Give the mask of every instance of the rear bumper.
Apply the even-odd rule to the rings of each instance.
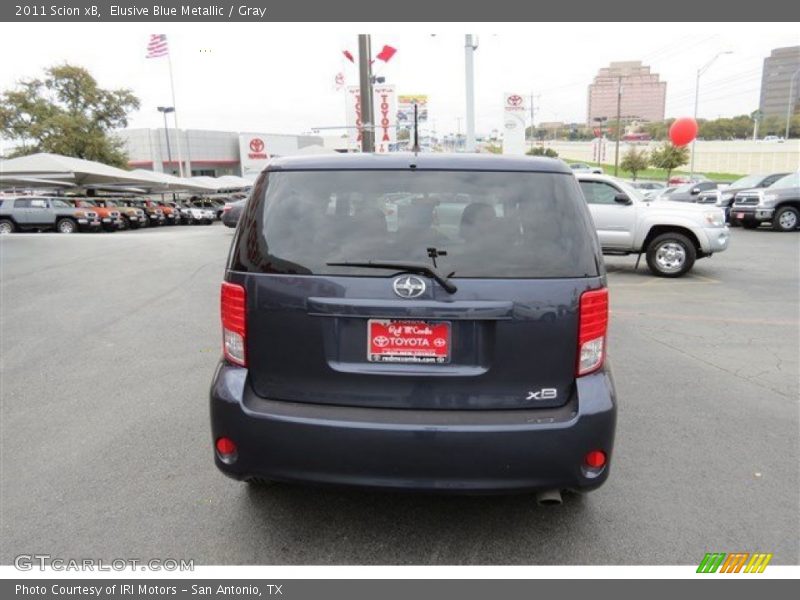
[[[221,363],[215,374],[210,393],[212,441],[224,435],[238,444],[237,460],[227,465],[215,455],[215,464],[226,474],[239,480],[255,477],[286,481],[416,490],[463,492],[521,491],[549,489],[591,490],[601,485],[608,476],[616,421],[616,401],[613,381],[607,370],[578,379],[576,396],[565,406],[555,409],[432,411],[347,407],[278,401],[262,399],[253,392],[244,369]],[[610,459],[602,471],[593,474],[582,465],[587,451],[602,449]]]

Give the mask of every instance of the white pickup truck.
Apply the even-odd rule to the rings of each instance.
[[[575,173],[592,215],[604,255],[645,254],[647,263],[653,274],[664,277],[680,277],[691,269],[696,259],[707,257],[727,249],[730,238],[723,211],[717,207],[664,200],[654,201],[646,200],[641,193],[625,182],[611,176],[583,173]]]

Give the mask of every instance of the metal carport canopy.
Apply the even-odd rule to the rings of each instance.
[[[71,157],[48,153],[39,153],[5,160],[0,163],[0,175],[6,176],[11,175],[33,177],[51,177],[70,182],[78,186],[97,184],[143,184],[143,179],[128,171],[97,162]]]
[[[214,191],[217,187],[163,173],[143,170],[128,171],[94,161],[48,153],[39,153],[0,161],[0,176],[4,177],[49,178],[56,179],[79,186],[131,185],[155,190],[174,191],[182,190],[207,192]]]
[[[208,184],[202,181],[195,181],[195,178],[181,178],[169,174],[141,169],[130,171],[130,174],[141,178],[142,181],[147,184],[154,184],[151,191],[186,191],[211,192],[215,190],[216,186]]]

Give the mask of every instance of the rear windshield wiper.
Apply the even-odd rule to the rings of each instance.
[[[332,266],[340,266],[381,269],[387,269],[425,275],[430,277],[442,286],[448,293],[452,294],[457,291],[457,287],[445,276],[440,273],[432,266],[422,263],[395,261],[375,261],[369,260],[363,261],[356,260],[352,261],[328,262],[325,265]]]

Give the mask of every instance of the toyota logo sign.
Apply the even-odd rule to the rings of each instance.
[[[265,146],[264,141],[259,138],[253,138],[249,144],[250,150],[255,153],[259,153],[263,151]]]
[[[511,106],[517,107],[518,106],[522,105],[523,101],[522,97],[518,95],[510,95],[507,99],[507,103]]]
[[[408,275],[395,278],[393,285],[394,293],[403,298],[415,298],[421,296],[426,290],[426,282],[420,278],[415,276]]]

